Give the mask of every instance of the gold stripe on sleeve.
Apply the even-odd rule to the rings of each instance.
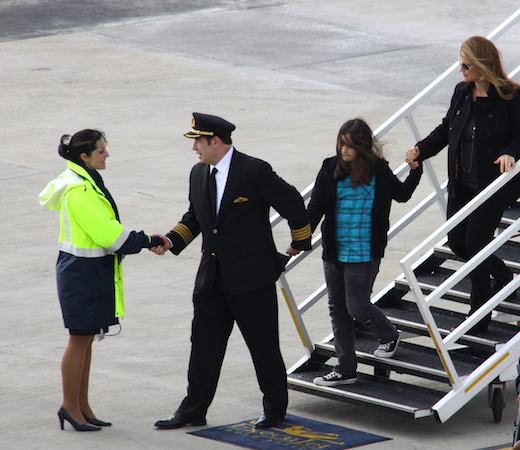
[[[301,228],[297,229],[292,229],[291,232],[292,239],[296,241],[299,241],[307,239],[311,237],[311,229],[310,224],[307,224],[307,225]]]
[[[194,239],[193,235],[189,228],[185,225],[181,223],[178,223],[172,230],[172,232],[179,234],[184,241],[186,245]]]

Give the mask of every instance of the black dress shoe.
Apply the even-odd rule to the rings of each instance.
[[[195,419],[184,416],[181,412],[176,412],[172,417],[168,419],[160,420],[156,421],[154,425],[159,429],[175,429],[183,427],[187,425],[196,426],[203,426],[207,424],[206,419],[204,418],[197,418]]]
[[[280,424],[283,420],[283,418],[276,416],[266,414],[262,414],[257,420],[255,424],[255,428],[261,428],[259,429],[275,427]]]

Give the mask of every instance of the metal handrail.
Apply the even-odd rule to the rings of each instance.
[[[426,251],[431,248],[441,240],[450,231],[458,224],[469,215],[486,200],[490,198],[494,193],[506,184],[520,172],[520,164],[516,164],[514,169],[502,174],[484,189],[461,209],[422,242],[411,251],[401,260],[401,264],[412,264]]]

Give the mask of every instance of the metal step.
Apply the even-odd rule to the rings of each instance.
[[[419,284],[423,293],[429,294],[455,272],[453,270],[440,267],[433,274],[418,274],[417,277]],[[443,298],[462,303],[469,304],[470,300],[471,282],[469,277],[465,277],[444,295]],[[516,295],[503,301],[495,310],[512,314],[520,315],[520,297],[517,293]],[[399,278],[395,280],[396,287],[409,292],[409,282],[404,278]]]
[[[378,344],[374,337],[364,333],[356,335],[356,355],[358,362],[380,369],[393,371],[399,373],[409,374],[420,377],[448,383],[449,380],[436,351],[432,348],[404,341],[399,344],[398,350],[393,358],[379,358],[374,356],[373,352],[376,348]],[[485,360],[485,357],[469,356],[453,353],[452,358],[459,375],[463,376],[469,374]],[[332,341],[319,343],[315,344],[315,354],[330,357],[336,357],[333,339]]]
[[[462,345],[467,345],[485,351],[490,351],[494,352],[497,344],[506,342],[514,336],[520,329],[519,327],[501,322],[491,321],[487,331],[483,332],[470,330],[467,334],[461,337],[457,342]],[[421,335],[428,335],[427,328],[415,303],[403,299],[397,305],[381,306],[382,310],[391,322],[395,324],[399,329]],[[465,315],[461,313],[440,308],[432,307],[430,310],[432,313],[442,336],[449,334],[449,331],[459,325],[464,319]]]
[[[507,267],[511,268],[512,272],[520,273],[520,242],[509,241],[497,250],[494,254],[503,260]],[[458,256],[446,245],[445,245],[435,247],[434,254],[443,258],[460,261],[464,260]]]
[[[500,228],[505,228],[512,224],[514,221],[520,217],[520,206],[518,202],[514,205],[516,206],[508,207],[504,212],[501,221],[499,225]]]
[[[324,375],[332,370],[332,366],[324,365],[320,371],[296,372],[288,375],[288,388],[323,397],[342,401],[379,407],[416,418],[431,416],[433,412],[430,408],[447,393],[435,390],[374,376],[363,374],[358,374],[358,380],[355,384],[327,387],[314,385],[312,381],[315,377]]]

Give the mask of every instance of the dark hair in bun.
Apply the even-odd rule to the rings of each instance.
[[[86,129],[78,132],[71,136],[66,134],[61,136],[58,151],[59,155],[65,159],[70,160],[77,163],[81,163],[80,155],[83,153],[90,155],[92,151],[96,149],[96,143],[101,139],[106,140],[104,133],[98,130],[90,129]]]

